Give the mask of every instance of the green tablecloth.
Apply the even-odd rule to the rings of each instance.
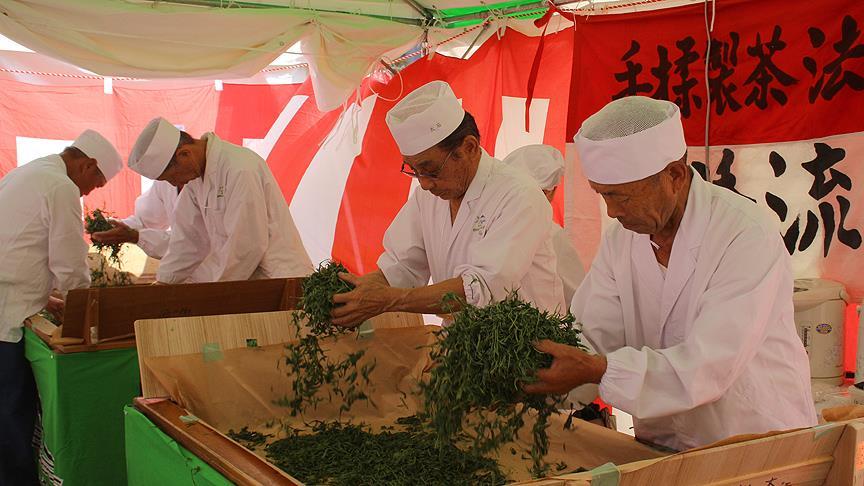
[[[42,449],[40,455],[40,469],[46,484],[59,484],[58,478],[64,486],[121,486],[126,484],[126,462],[124,456],[123,407],[140,395],[140,378],[136,348],[64,354],[54,352],[34,333],[26,328],[25,333],[26,355],[31,364],[38,388],[42,410]]]
[[[126,466],[129,486],[217,486],[233,484],[217,471],[163,432],[145,416],[131,406],[124,408],[125,425]]]

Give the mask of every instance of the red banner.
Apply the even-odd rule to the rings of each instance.
[[[864,36],[864,2],[857,0],[791,1],[783,0],[728,0],[716,3],[716,14],[708,62],[708,83],[711,88],[710,105],[706,90],[705,60],[707,44],[705,6],[701,4],[628,14],[579,17],[576,29],[575,69],[568,136],[571,140],[582,121],[611,100],[625,95],[641,95],[676,101],[684,115],[686,137],[690,146],[704,145],[706,109],[711,111],[709,140],[712,145],[734,145],[810,139],[864,130],[864,119],[856,114],[864,112]]]

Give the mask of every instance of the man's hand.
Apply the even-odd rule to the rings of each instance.
[[[131,228],[123,222],[111,219],[110,222],[113,227],[112,229],[105,231],[93,233],[91,236],[93,242],[109,245],[127,243],[137,243],[139,239],[139,235],[138,231]]]
[[[543,340],[535,344],[535,348],[539,351],[553,356],[553,362],[549,368],[537,370],[536,375],[538,382],[523,385],[523,389],[526,393],[537,394],[549,394],[558,395],[567,393],[578,386],[588,383],[599,383],[605,373],[607,365],[605,356],[591,355],[575,347],[547,340]]]
[[[59,322],[63,322],[63,317],[65,306],[65,302],[60,298],[56,297],[52,295],[48,297],[48,301],[44,309],[54,316]]]
[[[377,278],[365,278],[346,273],[340,273],[339,277],[346,282],[355,285],[355,288],[351,291],[333,296],[333,303],[337,305],[331,312],[332,322],[337,325],[350,328],[356,327],[369,318],[374,317],[391,309],[401,296],[402,289],[393,288]]]

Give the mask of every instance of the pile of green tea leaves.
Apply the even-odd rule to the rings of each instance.
[[[275,441],[265,448],[267,459],[305,484],[350,485],[498,485],[506,483],[506,478],[494,460],[463,451],[451,444],[439,449],[434,433],[423,429],[415,417],[407,417],[397,421],[398,426],[385,428],[374,434],[368,426],[328,422],[319,422],[312,425],[311,434],[295,431],[289,437]]]
[[[331,402],[336,396],[342,400],[340,411],[348,411],[356,401],[371,401],[366,392],[370,386],[369,376],[375,366],[374,362],[360,362],[366,351],[362,350],[351,353],[340,360],[328,357],[322,345],[323,340],[353,331],[334,325],[331,320],[330,313],[333,307],[332,298],[334,294],[350,291],[354,287],[339,278],[338,273],[349,273],[341,263],[328,261],[321,264],[316,271],[304,279],[302,286],[303,294],[297,310],[293,313],[292,322],[295,341],[286,345],[283,363],[290,380],[292,396],[279,399],[276,404],[288,407],[292,416],[300,415],[309,407],[315,408],[326,399],[318,393],[323,389],[328,392],[326,400]]]
[[[547,432],[549,416],[558,412],[556,403],[563,398],[538,395],[526,395],[521,388],[522,383],[532,381],[536,370],[550,366],[553,357],[535,350],[533,343],[545,339],[582,348],[579,330],[573,327],[573,315],[560,316],[539,310],[512,293],[503,301],[481,308],[454,300],[461,308],[452,324],[437,331],[438,339],[432,346],[433,367],[428,379],[420,384],[424,402],[423,418],[436,434],[438,447],[447,447],[455,439],[467,436],[472,451],[477,454],[486,454],[517,438],[518,431],[524,426],[526,414],[531,410],[538,417],[532,430],[533,441],[530,453],[533,465],[531,472],[536,478],[546,474],[551,467],[542,460],[550,447]]]
[[[132,283],[130,274],[122,270],[120,255],[122,244],[109,245],[93,241],[93,245],[104,258],[100,258],[100,264],[98,268],[91,269],[91,286],[96,287],[125,286]],[[85,230],[88,235],[99,232],[111,230],[113,226],[107,219],[103,210],[97,208],[92,211],[87,211],[84,216]],[[108,272],[106,261],[110,261],[117,270],[113,272]]]

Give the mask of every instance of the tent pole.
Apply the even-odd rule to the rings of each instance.
[[[426,19],[429,24],[434,20],[434,16],[432,15],[430,11],[414,0],[402,0],[411,7]]]

